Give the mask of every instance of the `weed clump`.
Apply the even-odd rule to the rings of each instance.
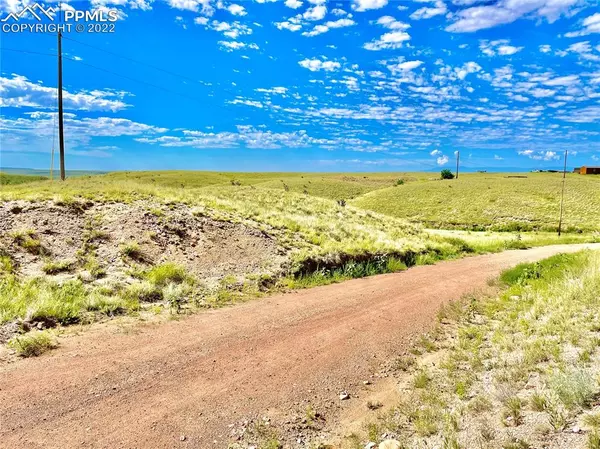
[[[15,350],[17,354],[23,357],[31,357],[38,356],[56,347],[57,345],[55,341],[48,331],[33,331],[26,335],[13,337],[7,344],[9,348]]]

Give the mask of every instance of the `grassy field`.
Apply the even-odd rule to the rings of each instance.
[[[187,206],[193,215],[234,223],[241,223],[272,235],[288,255],[290,264],[286,276],[270,281],[271,289],[301,288],[381,273],[400,271],[416,264],[426,264],[467,255],[558,243],[578,243],[598,240],[598,236],[590,233],[568,233],[558,239],[553,232],[482,232],[451,230],[427,230],[416,219],[411,221],[358,207],[366,199],[409,191],[422,192],[424,202],[429,199],[429,190],[442,188],[463,195],[462,204],[470,203],[464,196],[496,182],[506,182],[501,176],[470,175],[453,184],[432,179],[432,174],[389,173],[383,174],[327,174],[179,172],[121,172],[103,175],[75,177],[63,182],[47,180],[5,185],[0,189],[0,201],[22,200],[35,201],[48,200],[61,207],[85,210],[85,201],[131,203],[150,211]],[[116,285],[107,288],[77,279],[57,284],[50,275],[37,279],[21,278],[12,267],[10,253],[0,248],[0,324],[27,318],[54,324],[93,321],[98,318],[125,313],[135,313],[149,305],[147,298],[163,297],[165,308],[179,311],[183,307],[213,307],[257,296],[264,292],[260,278],[243,280],[239,283],[227,281],[212,292],[199,289],[186,280],[157,285],[133,266],[133,286]],[[578,210],[586,210],[579,219],[595,230],[591,205],[598,194],[594,189],[598,180],[570,178],[571,186],[578,182],[580,194]],[[59,273],[73,269],[72,261],[48,259],[44,266],[44,273]],[[19,245],[30,253],[34,249],[24,244],[36,243],[41,249],[43,243],[33,230],[21,230]],[[542,178],[536,177],[516,180],[536,187]],[[95,273],[98,269],[87,259],[81,268]],[[545,219],[532,205],[531,209],[540,223]],[[508,215],[511,208],[501,197],[498,203],[506,206]],[[518,194],[524,197],[534,195],[523,190]],[[420,200],[414,199],[412,207],[417,207]],[[90,228],[85,232],[92,233],[101,231]],[[471,220],[478,220],[470,209]],[[485,228],[487,218],[480,220]],[[68,262],[68,269],[61,268]]]
[[[379,443],[382,434],[401,443],[400,447],[487,448],[517,449],[534,447],[596,449],[600,446],[600,409],[598,405],[600,341],[598,336],[600,307],[600,253],[596,251],[556,256],[537,263],[520,265],[505,272],[500,279],[502,292],[498,297],[465,299],[463,303],[453,303],[439,313],[440,328],[422,338],[410,355],[403,355],[393,363],[404,400],[390,408],[366,415],[365,432],[347,437],[343,448],[363,448],[368,441]]]
[[[505,174],[462,174],[458,180],[436,181],[421,183],[408,183],[404,185],[370,192],[352,201],[353,206],[420,223],[433,228],[510,231],[555,231],[558,223],[562,175],[558,173],[528,173],[526,178],[512,178]],[[566,181],[564,219],[564,229],[568,232],[600,230],[600,176],[583,176],[569,173]]]
[[[47,178],[43,176],[35,175],[27,175],[9,174],[0,172],[0,186],[14,185],[27,183],[46,180]]]

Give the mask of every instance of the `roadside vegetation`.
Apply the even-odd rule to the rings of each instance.
[[[360,447],[386,439],[395,439],[401,448],[427,447],[460,449],[483,448],[524,449],[534,447],[596,449],[600,438],[600,410],[598,406],[600,365],[600,253],[588,251],[569,255],[558,255],[537,263],[520,265],[503,273],[500,281],[503,292],[496,297],[471,299],[449,305],[440,312],[438,329],[422,338],[411,354],[400,356],[394,365],[400,384],[402,401],[392,406],[365,413],[364,432],[344,439],[344,447]]]
[[[438,174],[418,173],[346,174],[172,172],[122,172],[103,175],[68,178],[66,182],[34,181],[4,186],[0,191],[0,203],[4,203],[5,228],[0,234],[0,328],[17,322],[23,331],[41,323],[43,329],[73,323],[87,323],[123,314],[181,313],[243,301],[271,292],[316,286],[376,274],[402,271],[410,267],[470,255],[558,243],[578,243],[599,241],[598,232],[565,234],[559,239],[551,232],[483,232],[452,230],[428,230],[419,224],[356,206],[392,192],[399,196],[385,201],[393,216],[399,208],[420,207],[429,214],[443,214],[445,221],[466,213],[475,214],[472,204],[478,204],[474,191],[484,190],[483,186],[502,178],[467,174],[459,180],[441,181]],[[285,255],[286,263],[279,271],[257,270],[208,280],[192,274],[182,261],[169,259],[166,250],[178,244],[184,257],[195,241],[189,239],[187,226],[205,219],[252,229],[268,241],[274,241],[279,253]],[[109,234],[101,216],[111,204],[119,210],[146,211],[132,219],[135,228],[124,238]],[[21,226],[29,207],[38,210],[54,210],[64,228],[67,217],[72,228],[61,238],[60,229],[38,230]],[[593,191],[598,181],[586,180],[579,183],[582,196],[578,199],[583,221],[590,219],[599,190]],[[461,204],[430,203],[428,195],[441,186],[460,198]],[[538,188],[538,177],[517,180],[531,183],[527,189]],[[71,248],[73,254],[53,254],[52,245],[62,251]],[[409,196],[410,191],[421,191],[424,199]],[[37,217],[32,223],[47,221],[45,217]],[[520,203],[527,204],[531,200],[523,196]],[[512,211],[509,206],[503,213],[508,216]],[[535,216],[536,206],[528,208]],[[230,263],[236,263],[233,251]]]

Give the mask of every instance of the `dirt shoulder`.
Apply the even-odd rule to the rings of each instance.
[[[295,422],[308,406],[319,412],[323,433],[333,424],[341,409],[361,399],[363,381],[380,372],[389,356],[409,347],[414,337],[430,328],[441,305],[471,292],[488,290],[488,280],[514,264],[541,259],[562,252],[571,252],[587,247],[596,248],[600,245],[570,245],[537,248],[524,251],[510,251],[414,268],[402,273],[377,276],[268,298],[224,309],[209,311],[182,320],[153,325],[138,325],[132,332],[116,333],[109,327],[98,327],[88,333],[63,340],[61,349],[36,359],[23,360],[0,368],[0,439],[5,447],[227,447],[252,420],[267,418],[289,428],[289,447],[304,447],[302,427]],[[340,401],[341,391],[347,391],[351,399]]]

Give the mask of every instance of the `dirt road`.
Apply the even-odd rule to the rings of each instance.
[[[340,391],[347,390],[354,396],[363,380],[387,358],[401,352],[412,338],[435,324],[435,315],[441,304],[459,298],[466,293],[487,288],[487,281],[503,269],[523,261],[534,261],[556,254],[600,245],[571,245],[538,248],[525,251],[512,251],[413,268],[403,273],[378,276],[267,298],[228,308],[203,313],[178,321],[137,327],[135,332],[116,334],[103,327],[63,341],[61,348],[40,358],[25,360],[0,368],[0,446],[8,448],[95,447],[118,448],[193,447],[198,448],[227,447],[232,423],[257,414],[286,414],[304,398],[324,406],[326,419],[335,416]]]

